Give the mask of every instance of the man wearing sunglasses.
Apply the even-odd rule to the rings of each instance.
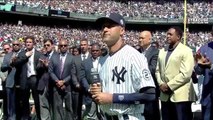
[[[44,42],[44,48],[43,48],[45,51],[44,58],[40,59],[40,61],[38,65],[42,67],[44,71],[42,75],[40,80],[38,81],[38,85],[37,89],[39,93],[39,99],[41,115],[41,119],[44,120],[52,120],[52,108],[51,110],[53,103],[52,89],[53,87],[52,82],[50,82],[50,77],[48,72],[48,68],[50,60],[50,59],[54,59],[54,56],[58,55],[56,54],[58,53],[54,51],[54,44],[52,40],[50,39],[45,39]]]
[[[68,53],[68,44],[67,40],[60,40],[59,44],[59,48],[60,52],[58,55],[54,56],[54,59],[50,59],[49,72],[54,85],[53,86],[53,114],[53,119],[56,120],[73,120],[73,113],[71,95],[71,84],[69,84],[74,82],[71,82],[71,72],[73,60],[73,56],[72,55]],[[63,108],[63,101],[65,104],[65,111]]]
[[[3,46],[4,53],[6,54],[12,51],[12,47],[11,47],[10,43],[5,43]]]
[[[19,41],[17,40],[16,40],[12,42],[12,45],[13,51],[8,53],[8,54],[5,55],[2,66],[1,67],[1,71],[4,72],[8,72],[8,74],[6,80],[6,90],[7,96],[6,94],[7,98],[7,110],[8,108],[7,112],[8,118],[6,119],[12,120],[16,120],[15,102],[15,88],[14,86],[16,85],[15,80],[15,76],[16,68],[10,64],[12,63],[12,62],[16,60],[16,58],[20,51],[21,46],[20,45]],[[8,49],[4,48],[5,49],[7,50]]]

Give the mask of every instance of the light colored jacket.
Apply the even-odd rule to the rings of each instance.
[[[192,51],[189,47],[186,46],[181,43],[180,42],[171,54],[167,62],[167,64],[165,64],[166,59],[167,51],[165,48],[161,49],[159,53],[156,71],[156,76],[159,86],[164,83],[166,83],[173,92],[170,95],[162,92],[160,94],[160,100],[163,101],[168,101],[169,99],[173,102],[195,101],[196,99],[194,88],[193,88],[191,76],[193,71],[194,65],[194,60],[193,56]]]

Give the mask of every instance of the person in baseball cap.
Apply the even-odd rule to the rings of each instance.
[[[104,17],[101,17],[96,20],[96,23],[99,25],[103,25],[106,21],[110,21],[115,23],[123,27],[125,27],[125,20],[124,19],[120,14],[116,13],[110,13],[110,14]]]
[[[99,18],[96,20],[96,24],[100,27],[101,27],[101,31],[102,41],[107,44],[108,47],[110,47],[114,46],[117,42],[122,43],[122,46],[124,42],[123,37],[125,33],[125,21],[124,19],[120,14],[116,13],[112,13],[104,17]]]
[[[104,57],[100,57],[99,62],[101,65],[101,69],[98,73],[100,80],[101,81],[91,84],[89,91],[92,96],[93,101],[99,105],[101,110],[106,116],[106,120],[144,120],[144,116],[141,114],[144,109],[144,103],[148,101],[154,101],[156,97],[155,94],[155,85],[152,77],[148,68],[148,64],[146,59],[144,55],[140,53],[134,48],[126,44],[124,35],[125,33],[125,22],[124,18],[120,15],[116,13],[111,13],[109,16],[98,18],[96,22],[102,26],[101,33],[102,41],[108,46],[109,54]],[[120,83],[120,80],[124,82]]]

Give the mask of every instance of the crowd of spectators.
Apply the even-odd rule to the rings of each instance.
[[[105,45],[101,42],[101,35],[99,30],[82,28],[72,28],[68,26],[66,27],[57,27],[59,26],[51,27],[46,26],[28,25],[7,24],[1,24],[0,22],[0,41],[7,41],[18,40],[23,41],[23,38],[28,35],[32,35],[35,36],[37,44],[36,44],[39,49],[43,46],[43,39],[45,38],[49,38],[53,39],[55,44],[57,45],[59,40],[64,39],[65,39],[69,40],[70,46],[74,45],[78,45],[80,40],[83,38],[87,38],[91,43],[97,42],[101,44],[101,45]],[[212,40],[210,31],[202,31],[198,32],[187,32],[187,43],[189,46],[198,47],[211,40]],[[138,38],[140,31],[131,30],[127,30],[124,38],[126,43],[135,46],[138,44]],[[152,41],[156,41],[159,43],[160,47],[164,46],[166,42],[166,31],[158,30],[154,31],[152,31],[153,36]]]
[[[183,0],[8,0],[9,3],[21,5],[25,5],[31,7],[38,7],[47,9],[49,8],[55,10],[61,10],[79,14],[96,15],[106,15],[110,13],[108,12],[117,12],[124,16],[132,19],[153,18],[172,19],[179,18],[183,18],[184,14],[184,4]],[[187,8],[188,18],[209,18],[213,17],[213,1],[211,0],[187,0]]]

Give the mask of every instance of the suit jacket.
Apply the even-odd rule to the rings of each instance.
[[[80,76],[80,69],[82,68],[80,68],[82,61],[81,57],[79,54],[78,56],[74,56],[74,60],[72,65],[73,65],[71,73],[72,77],[72,83],[71,83],[75,89],[76,84],[77,85],[78,84],[80,84],[80,78],[79,80]]]
[[[93,67],[93,61],[91,56],[90,58],[89,58],[82,62],[81,67],[81,71],[80,76],[81,74],[80,78],[81,80],[81,84],[84,90],[87,91],[88,91],[90,84],[94,83],[93,82],[91,75],[91,70]]]
[[[169,52],[165,49],[164,48],[160,50],[158,60],[156,71],[156,76],[159,86],[163,83],[165,83],[168,85],[172,92],[171,94],[167,94],[162,92],[160,94],[160,99],[163,101],[168,101],[169,98],[172,102],[195,101],[196,99],[195,93],[193,87],[191,77],[194,65],[194,60],[193,56],[192,51],[189,47],[186,46],[181,43],[179,43],[175,49],[173,51],[168,59],[167,64],[165,64],[167,52]]]
[[[41,91],[44,90],[45,86],[47,89],[49,87],[50,75],[48,71],[48,67],[46,67],[42,64],[44,63],[39,62],[38,66],[43,69],[44,72],[43,73],[41,77],[38,81],[38,83],[37,90]],[[49,59],[50,62],[50,60],[55,58],[55,55],[56,57],[58,53],[54,51],[52,55]],[[46,59],[48,59],[47,57]]]
[[[67,53],[64,63],[63,73],[62,74],[60,79],[60,72],[61,66],[59,60],[60,62],[60,54],[55,55],[54,57],[55,58],[50,60],[49,69],[50,76],[54,83],[57,81],[55,80],[64,80],[65,82],[65,86],[66,86],[65,90],[66,92],[70,92],[71,90],[70,82],[71,78],[71,73],[73,61],[73,56],[71,54]],[[56,87],[56,84],[53,85]]]
[[[73,83],[70,83],[74,86],[77,86],[75,85],[80,84],[80,74],[82,62],[81,55],[77,55],[79,56],[74,56],[74,59],[72,73],[71,72],[72,76],[72,81],[71,82]],[[86,60],[91,57],[91,55],[90,53],[87,59],[84,59]],[[75,90],[75,87],[74,88]]]
[[[155,83],[156,88],[157,90],[156,92],[159,96],[159,89],[156,77],[155,76],[156,69],[158,56],[159,52],[160,51],[156,48],[152,46],[150,46],[146,52],[145,57],[147,58],[148,66],[152,76]]]
[[[16,80],[17,84],[19,84],[21,89],[26,89],[28,88],[27,83],[27,63],[29,59],[30,58],[25,55],[26,53],[25,49],[24,51],[21,51],[18,56],[16,60],[17,61],[15,61],[11,64],[13,65],[16,67],[15,82]],[[34,68],[36,72],[37,83],[40,78],[43,72],[42,69],[37,66],[39,62],[39,58],[43,58],[43,57],[42,53],[36,50],[35,49],[34,58]]]
[[[89,94],[88,90],[90,86],[91,83],[92,85],[93,81],[91,74],[91,69],[93,68],[93,64],[92,55],[90,58],[89,56],[87,60],[86,58],[86,60],[82,62],[81,66],[80,77],[81,85],[86,95],[85,100],[87,105],[88,104],[92,102],[92,101],[90,93]]]
[[[4,59],[1,67],[1,71],[4,72],[8,72],[8,74],[6,78],[6,87],[11,88],[13,88],[15,84],[14,79],[14,78],[16,71],[15,67],[12,67],[10,64],[11,59],[13,54],[13,52],[11,52],[7,54],[4,56]]]

